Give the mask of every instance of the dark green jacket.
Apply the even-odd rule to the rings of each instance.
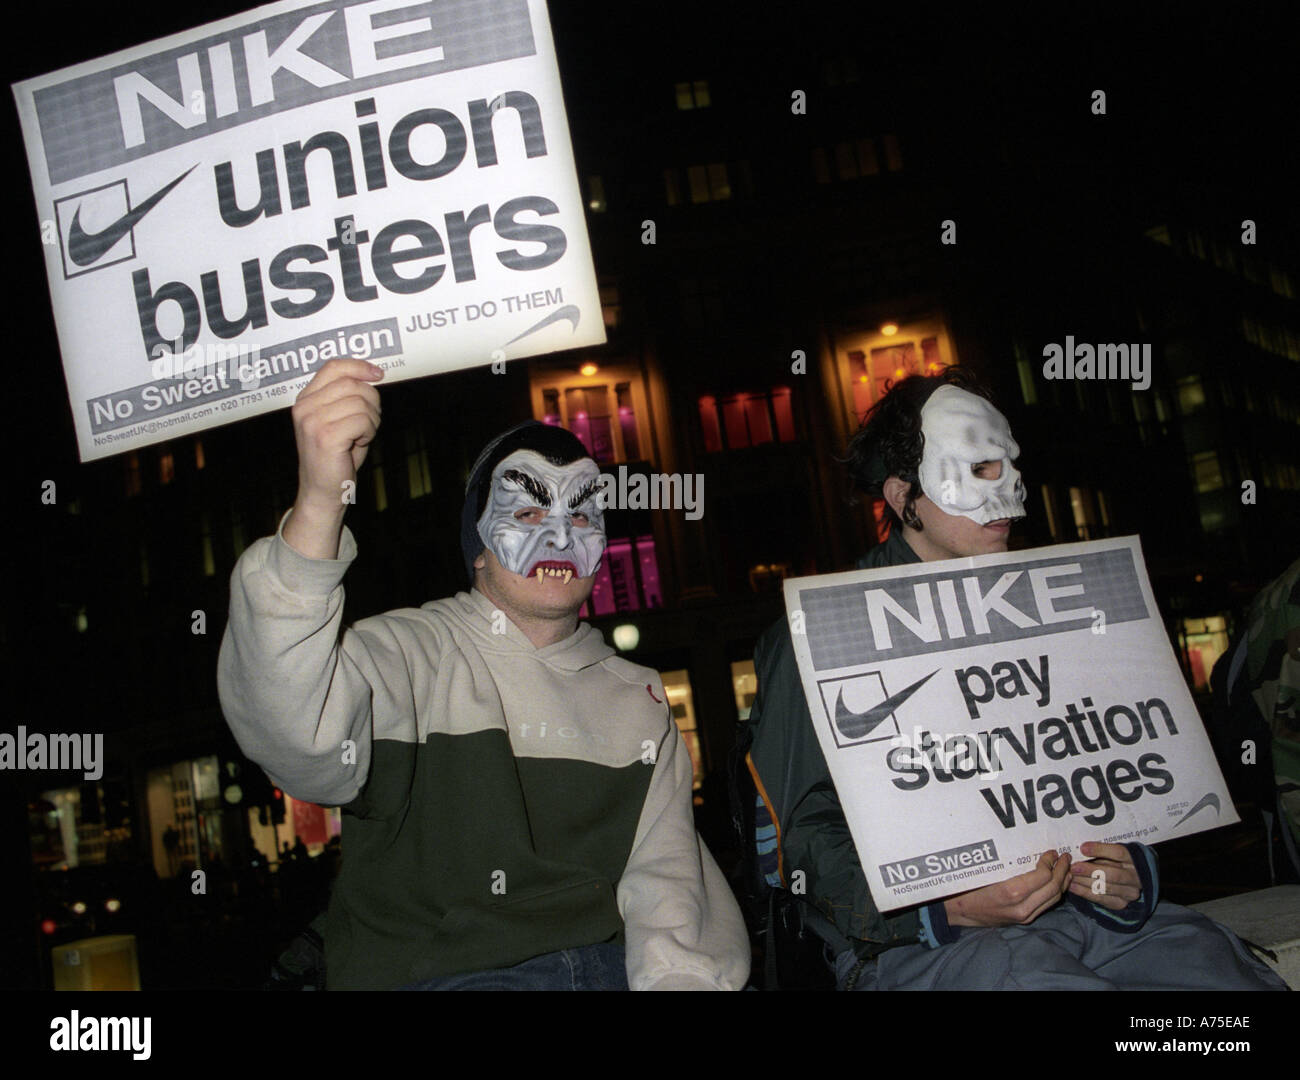
[[[758,686],[750,717],[754,735],[750,755],[779,820],[783,878],[788,885],[795,870],[803,870],[807,897],[831,918],[861,956],[869,956],[890,946],[917,943],[921,926],[918,908],[910,908],[885,916],[876,909],[808,710],[787,621],[784,617],[762,634],[754,654]],[[858,561],[859,570],[921,562],[897,533]]]

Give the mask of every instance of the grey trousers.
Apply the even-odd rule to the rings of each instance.
[[[1190,909],[1162,902],[1141,930],[1129,935],[1105,929],[1066,903],[1059,904],[1027,926],[992,928],[963,928],[957,941],[932,950],[920,944],[889,949],[863,968],[854,989],[975,990],[1242,989],[1259,990],[1288,989],[1282,978],[1250,954],[1230,930]],[[836,979],[841,988],[857,960],[851,951],[836,957]]]

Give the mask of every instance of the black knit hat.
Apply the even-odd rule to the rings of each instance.
[[[532,450],[559,467],[590,456],[580,440],[566,429],[529,420],[510,429],[488,443],[472,467],[467,484],[462,513],[461,534],[462,549],[470,581],[474,578],[474,561],[485,546],[478,532],[477,524],[487,503],[492,473],[500,462],[517,450]]]

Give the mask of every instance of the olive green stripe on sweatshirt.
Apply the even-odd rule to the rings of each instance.
[[[332,902],[326,943],[330,988],[396,986],[432,976],[506,966],[558,949],[622,938],[615,891],[628,859],[654,767],[639,762],[620,768],[561,758],[513,758],[508,733],[499,729],[456,735],[434,733],[420,746],[386,739],[374,742],[369,780],[361,796],[345,809],[343,866]]]

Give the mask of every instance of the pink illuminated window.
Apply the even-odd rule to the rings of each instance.
[[[699,399],[699,410],[705,450],[709,452],[718,452],[722,450],[721,433],[718,418],[715,398],[711,396],[704,396]]]
[[[636,539],[636,548],[643,594],[646,608],[662,608],[662,595],[653,538],[649,536],[643,536]]]
[[[699,398],[702,433],[706,451],[716,452],[724,448],[733,449],[756,446],[775,441],[786,442],[796,440],[791,389],[780,386],[767,393],[733,395],[722,400],[722,422],[720,431],[715,397],[707,396]]]
[[[591,427],[587,413],[583,411],[571,415],[569,428],[577,436],[589,453],[594,454],[592,447]]]
[[[604,386],[568,388],[565,395],[570,430],[576,435],[597,462],[608,463],[614,461],[614,448],[611,419],[608,403],[608,389]]]
[[[608,572],[614,609],[620,611],[638,610],[640,606],[637,595],[636,566],[632,544],[629,540],[613,540],[607,546],[604,557],[604,564]]]
[[[748,427],[750,445],[758,445],[772,441],[772,432],[768,409],[768,401],[765,396],[757,395],[750,395],[745,400],[745,410]]]
[[[623,442],[624,460],[633,461],[640,459],[638,434],[630,387],[630,384],[623,383],[616,387],[618,418]]]
[[[921,344],[924,373],[928,375],[939,373],[944,366],[940,359],[938,343],[937,338],[931,337],[922,340]]]
[[[561,426],[559,394],[557,389],[543,389],[543,397],[544,411],[543,422],[552,426]]]
[[[744,404],[742,399],[738,397],[723,400],[723,417],[727,444],[729,448],[736,448],[749,446],[748,430],[745,421]]]
[[[608,542],[601,565],[596,577],[590,601],[583,609],[583,615],[600,615],[663,607],[663,601],[654,543],[651,535],[634,538],[615,538]]]
[[[864,352],[855,351],[848,354],[854,413],[859,425],[863,422],[872,404],[872,387]]]
[[[894,345],[873,349],[871,353],[872,376],[877,396],[883,396],[893,384],[900,382],[908,376],[921,373],[920,363],[916,353],[915,344],[911,342],[904,342]]]
[[[592,614],[599,615],[610,614],[616,610],[614,604],[607,560],[603,560],[596,575],[592,593],[588,604],[583,607],[582,615],[587,616]]]

